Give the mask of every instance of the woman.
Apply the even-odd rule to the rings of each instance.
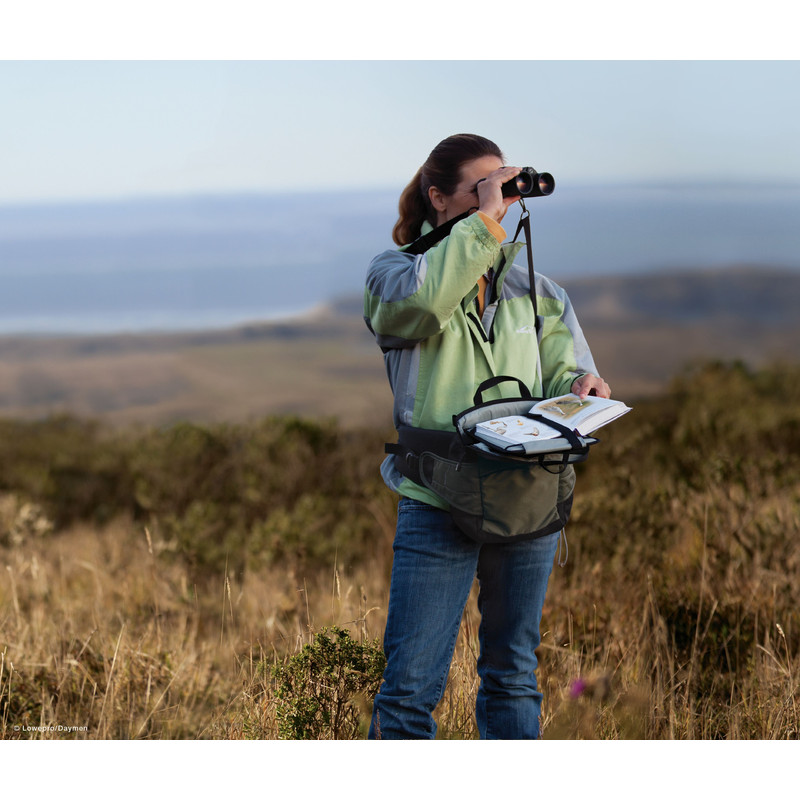
[[[567,393],[611,395],[607,385],[599,376],[566,294],[553,282],[538,274],[536,284],[540,329],[538,335],[526,267],[512,264],[520,245],[501,245],[507,235],[500,224],[510,205],[519,199],[503,197],[502,186],[521,171],[506,165],[497,145],[480,136],[459,133],[438,144],[401,196],[393,238],[401,248],[378,255],[369,266],[365,296],[365,320],[383,351],[394,398],[394,425],[451,431],[453,415],[471,406],[476,388],[492,376],[509,375],[521,379],[536,397],[549,397]],[[535,675],[542,607],[560,533],[530,539],[483,545],[467,537],[453,522],[443,498],[399,473],[391,455],[380,468],[386,484],[400,495],[384,649],[387,657],[384,681],[375,701],[369,737],[385,739],[435,738],[436,727],[432,714],[443,693],[463,610],[476,573],[480,584],[478,606],[481,614],[476,717],[480,738],[525,739],[539,737],[541,697]],[[404,252],[410,242],[461,216],[443,240],[420,255]],[[504,397],[502,384],[494,389],[494,397]]]

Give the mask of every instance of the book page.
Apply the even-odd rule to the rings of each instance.
[[[501,439],[509,444],[523,442],[533,439],[544,439],[557,437],[561,434],[556,430],[541,422],[520,416],[508,416],[478,424],[475,429],[477,435],[488,434],[497,440]]]
[[[578,431],[584,435],[626,413],[630,408],[620,401],[590,396],[582,400],[576,394],[569,394],[536,403],[531,409],[529,413],[540,414],[547,418],[558,422]]]
[[[584,409],[591,407],[590,398],[582,400],[576,395],[569,394],[536,404],[534,408],[537,413],[551,413],[553,417],[567,421],[575,417]]]

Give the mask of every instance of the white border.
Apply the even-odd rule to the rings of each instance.
[[[377,3],[373,0],[318,0],[292,3],[260,0],[195,1],[183,0],[26,0],[22,2],[3,0],[0,52],[4,59],[113,59],[371,60],[418,59],[432,60],[645,59],[793,59],[797,57],[795,14],[784,0],[763,0],[757,6],[709,0],[675,0],[670,3],[646,3],[641,0],[574,0],[568,3],[514,0],[498,6],[475,0],[407,0],[401,3]]]

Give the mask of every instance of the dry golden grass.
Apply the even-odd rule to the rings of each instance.
[[[0,551],[6,568],[0,578],[0,738],[163,739],[275,739],[278,735],[273,665],[285,664],[328,625],[343,627],[362,643],[380,637],[385,622],[393,529],[393,501],[377,478],[378,433],[342,435],[295,420],[282,427],[274,419],[265,428],[186,430],[164,449],[144,435],[107,460],[116,443],[74,427],[5,428],[4,468],[7,485],[18,469],[18,484],[73,513],[54,529],[32,498],[0,493]],[[580,470],[566,566],[555,566],[544,611],[538,677],[544,693],[543,732],[547,739],[797,739],[800,731],[797,690],[800,665],[800,404],[793,398],[799,370],[787,367],[757,374],[716,365],[678,382],[669,396],[641,404],[603,434],[603,443]],[[114,491],[119,510],[130,507],[124,453],[146,458],[132,485],[146,503],[138,518],[131,512],[89,525],[83,496],[67,497],[72,482],[53,494],[52,482],[64,472],[51,469],[50,457],[34,461],[43,443],[79,457],[81,485],[116,468],[123,477]],[[478,615],[473,594],[465,612],[449,680],[437,717],[442,738],[474,739]],[[217,505],[235,510],[270,483],[272,488],[253,506],[265,519],[232,535],[237,515],[217,516]],[[225,484],[204,516],[191,502],[184,509],[173,501],[193,494],[210,473],[206,494]],[[308,471],[312,460],[324,474]],[[159,486],[167,497],[152,497]]]
[[[364,641],[380,636],[385,620],[388,563],[343,575],[336,566],[304,576],[275,568],[237,578],[223,572],[197,585],[184,565],[157,558],[158,544],[129,522],[118,521],[100,530],[78,526],[53,538],[41,538],[8,550],[0,598],[0,737],[51,739],[278,739],[274,690],[269,668],[296,653],[323,627],[336,623]],[[555,567],[543,622],[539,677],[544,692],[543,725],[545,738],[676,738],[797,738],[799,719],[796,692],[800,661],[785,632],[797,621],[781,616],[776,602],[789,578],[752,566],[750,573],[731,574],[726,596],[706,584],[704,566],[710,557],[696,528],[676,539],[674,559],[697,562],[691,572],[701,601],[686,653],[677,646],[648,574],[617,576],[613,596],[609,596],[610,569],[587,565]],[[444,738],[475,738],[474,705],[478,684],[476,669],[478,615],[473,594],[465,613],[445,696],[436,716]],[[714,649],[715,617],[747,592],[753,598],[751,607],[773,607],[771,616],[758,618],[758,631],[733,630],[723,650]],[[756,636],[758,645],[749,668],[730,683],[722,673],[716,687],[707,660],[733,656],[736,636]],[[719,493],[709,498],[691,498],[691,511],[701,521],[738,518],[739,500]],[[791,524],[797,536],[797,522],[784,518],[794,507],[778,501],[761,513]],[[572,553],[581,553],[577,534],[572,536]],[[799,550],[793,549],[787,568],[795,567]],[[696,689],[704,681],[707,699]]]
[[[336,571],[329,575],[298,576],[280,569],[249,574],[240,579],[225,573],[193,584],[188,567],[157,558],[159,546],[146,531],[121,520],[101,529],[78,526],[54,538],[32,540],[6,551],[6,569],[0,592],[0,738],[84,739],[253,738],[253,719],[257,717],[260,737],[276,738],[270,697],[254,697],[254,685],[265,676],[264,665],[298,651],[321,625],[336,623],[372,637],[379,636],[384,620],[381,607],[367,607],[369,594],[381,581],[365,575],[353,575],[346,587]]]

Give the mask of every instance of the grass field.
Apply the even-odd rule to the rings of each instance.
[[[386,427],[344,428],[336,423],[278,417],[247,423],[185,423],[159,428],[112,428],[72,419],[3,423],[0,439],[0,528],[5,571],[0,582],[0,736],[4,739],[278,739],[291,721],[314,738],[363,738],[372,689],[347,682],[376,661],[386,611],[395,503],[377,474]],[[580,473],[566,565],[554,569],[544,614],[539,679],[545,695],[543,726],[545,739],[796,739],[800,728],[797,688],[800,663],[800,404],[796,398],[798,367],[752,371],[740,365],[708,365],[680,379],[610,427]],[[447,689],[437,715],[442,739],[473,739],[478,617],[473,595],[464,616]],[[336,703],[342,715],[325,717],[326,703]],[[292,669],[292,691],[280,685]]]

